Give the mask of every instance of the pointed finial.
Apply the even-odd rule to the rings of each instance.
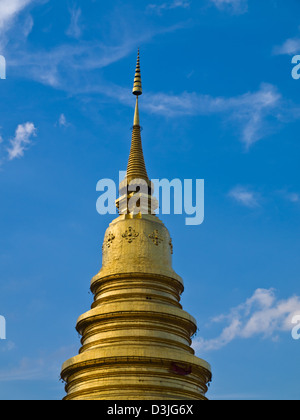
[[[139,114],[138,99],[138,95],[136,98],[136,104],[135,108],[134,119],[133,126],[140,126]]]
[[[138,50],[137,63],[133,89],[132,93],[137,96],[142,95],[142,85],[141,76],[140,63],[139,48]]]
[[[138,52],[137,63],[133,89],[132,93],[136,96],[136,103],[134,117],[134,121],[132,129],[132,138],[130,151],[125,179],[120,184],[120,198],[116,200],[116,205],[119,210],[120,214],[134,213],[137,209],[140,214],[152,214],[158,207],[158,201],[152,197],[154,189],[152,182],[151,182],[148,177],[143,152],[141,134],[141,129],[139,117],[139,96],[142,95],[142,87],[140,69],[140,64],[139,49]],[[132,195],[137,193],[139,195],[136,206],[129,208],[129,201]],[[147,192],[143,191],[141,185],[142,180],[146,182]],[[129,187],[129,185],[139,187],[139,189],[134,192]]]

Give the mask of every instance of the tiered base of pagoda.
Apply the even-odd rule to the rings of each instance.
[[[62,377],[68,380],[65,400],[202,400],[206,400],[205,394],[207,390],[206,384],[211,380],[210,366],[204,361],[192,355],[166,350],[146,349],[137,345],[130,349],[130,355],[127,349],[97,349],[88,351],[72,358],[63,364]]]

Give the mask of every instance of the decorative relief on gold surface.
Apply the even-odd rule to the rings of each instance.
[[[110,233],[109,233],[106,239],[106,245],[109,249],[111,247],[112,243],[115,238],[114,234]]]
[[[173,253],[173,247],[172,238],[170,238],[169,244],[171,252],[172,255]]]
[[[125,232],[125,233],[121,236],[129,242],[127,243],[132,243],[139,235],[132,227],[128,227]]]
[[[149,235],[149,237],[153,242],[157,247],[163,240],[163,239],[160,235],[158,230],[154,230],[154,232],[153,233]]]

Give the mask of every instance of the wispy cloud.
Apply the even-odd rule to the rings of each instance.
[[[77,85],[83,86],[82,74],[86,72],[101,69],[119,60],[127,55],[132,46],[125,43],[115,47],[110,47],[94,42],[81,42],[73,46],[66,44],[55,47],[51,50],[27,51],[19,52],[19,54],[10,57],[10,66],[15,68],[17,72],[22,73],[26,77],[36,81],[59,89],[68,90],[72,85],[72,80]]]
[[[234,127],[234,131],[238,131],[239,140],[244,144],[245,151],[248,151],[255,143],[271,134],[281,127],[285,123],[297,120],[300,118],[299,108],[285,100],[276,87],[270,84],[263,83],[257,91],[247,93],[233,97],[216,97],[195,92],[184,92],[177,95],[169,94],[164,92],[158,93],[154,93],[148,92],[140,105],[143,110],[149,113],[158,115],[169,118],[177,118],[189,116],[218,116],[224,121]],[[86,92],[98,93],[113,98],[126,105],[132,106],[132,102],[128,93],[128,89],[106,82],[100,86],[91,85],[86,87]]]
[[[78,349],[73,346],[68,347],[63,347],[52,353],[45,353],[38,355],[35,359],[26,357],[24,357],[12,367],[0,370],[0,382],[6,382],[28,380],[39,380],[43,379],[52,380],[58,380],[62,362],[75,353]]]
[[[169,118],[177,118],[189,116],[206,116],[215,115],[219,116],[239,130],[239,136],[241,141],[245,146],[246,151],[255,143],[264,138],[274,131],[280,125],[284,122],[285,115],[290,120],[300,118],[299,112],[296,112],[296,107],[291,110],[291,104],[287,105],[275,86],[268,84],[262,84],[258,90],[234,97],[216,97],[194,92],[186,92],[176,95],[165,93],[154,93],[148,92],[141,104],[141,109],[149,113],[158,115]],[[117,100],[125,105],[133,105],[128,94],[128,90],[116,85],[107,82],[101,86],[86,86],[86,92],[91,91],[101,93]]]
[[[149,12],[153,12],[161,15],[163,11],[176,9],[178,8],[182,8],[186,9],[190,7],[191,3],[191,1],[187,0],[175,0],[167,2],[166,2],[159,4],[154,3],[147,6],[147,11]]]
[[[93,72],[106,67],[132,53],[140,42],[147,42],[160,34],[175,31],[182,28],[184,24],[180,24],[169,27],[157,29],[153,32],[147,31],[140,35],[139,39],[130,37],[123,40],[119,45],[110,46],[93,42],[81,41],[75,45],[61,45],[49,51],[41,50],[35,52],[29,51],[20,52],[16,55],[9,57],[10,67],[23,77],[29,78],[41,83],[76,94],[100,94],[128,105],[128,90],[107,81],[99,84],[99,73],[96,80]],[[238,129],[240,138],[247,150],[255,143],[272,133],[286,119],[300,119],[300,112],[295,110],[284,101],[281,94],[274,85],[263,83],[258,90],[233,97],[216,97],[194,92],[186,92],[176,95],[169,94],[165,92],[149,94],[145,98],[142,105],[147,112],[168,117],[218,115]]]
[[[67,120],[65,115],[62,113],[59,118],[58,123],[59,126],[62,127],[69,127],[70,125],[70,124]]]
[[[74,6],[74,7],[70,9],[70,11],[71,19],[70,24],[66,32],[67,35],[74,38],[79,39],[82,34],[82,27],[80,24],[80,20],[82,13],[81,8],[77,7]]]
[[[0,352],[8,352],[16,348],[15,343],[10,340],[5,340],[1,342],[0,348]]]
[[[25,77],[43,84],[75,94],[98,94],[131,106],[127,90],[106,80],[101,83],[98,71],[122,59],[135,51],[138,45],[152,41],[157,36],[167,33],[171,33],[186,27],[187,23],[183,22],[167,27],[144,28],[140,31],[132,30],[128,31],[128,25],[122,25],[122,17],[118,16],[120,23],[116,42],[112,45],[91,41],[80,40],[75,44],[62,44],[47,50],[35,50],[27,46],[22,50],[18,49],[7,52],[10,65],[10,71],[16,76]],[[300,119],[300,112],[295,112],[292,106],[287,104],[282,97],[276,86],[264,83],[255,91],[249,92],[233,97],[222,97],[207,95],[196,92],[184,92],[175,96],[166,92],[149,94],[145,97],[142,105],[147,112],[168,117],[217,115],[234,127],[241,141],[247,150],[255,143],[269,135],[282,124],[284,119]],[[79,36],[78,21],[80,17],[80,8],[73,7],[72,12],[71,25],[69,29],[74,36]],[[161,3],[155,7],[168,8],[189,7],[190,1],[178,0]]]
[[[15,133],[15,137],[10,140],[11,147],[7,149],[8,155],[8,160],[11,160],[22,157],[24,155],[24,151],[28,148],[32,141],[32,137],[36,135],[36,129],[33,123],[27,122],[28,123],[18,125]]]
[[[291,203],[295,204],[300,203],[300,193],[287,190],[288,189],[285,189],[278,191],[275,193],[288,202]]]
[[[259,194],[253,191],[246,187],[241,186],[237,186],[230,191],[228,195],[230,197],[238,203],[242,205],[243,206],[250,208],[256,208],[260,206],[260,199]]]
[[[256,191],[252,188],[247,186],[236,186],[230,190],[227,196],[235,202],[242,206],[246,207],[250,209],[254,209],[261,208],[263,204],[267,204],[268,203],[274,206],[283,205],[281,204],[287,203],[292,205],[296,205],[300,204],[300,193],[286,189],[264,192],[263,193]],[[280,201],[277,200],[280,199]]]
[[[290,202],[295,203],[299,203],[300,201],[300,194],[298,193],[288,193],[286,196],[286,197]]]
[[[300,54],[300,38],[290,38],[285,41],[282,45],[276,46],[274,47],[273,52],[276,55],[289,55]]]
[[[150,112],[156,113],[172,117],[187,115],[220,115],[240,128],[240,139],[245,145],[247,150],[256,142],[260,140],[270,133],[274,129],[274,125],[279,122],[283,114],[285,114],[282,97],[275,86],[268,84],[262,84],[257,92],[249,92],[240,96],[225,98],[186,92],[180,95],[155,94],[148,98],[146,106]]]
[[[59,89],[70,91],[87,91],[86,87],[88,83],[92,86],[88,81],[87,74],[90,76],[89,80],[93,80],[93,76],[91,72],[102,69],[114,63],[119,61],[134,51],[136,52],[138,45],[149,42],[159,35],[174,32],[185,27],[184,22],[166,27],[161,27],[153,29],[147,28],[142,31],[128,34],[125,30],[122,37],[119,33],[119,43],[110,44],[106,44],[96,41],[79,41],[75,44],[62,44],[47,50],[37,50],[25,48],[21,51],[20,50],[7,52],[11,69],[14,69],[15,73],[22,76]],[[98,76],[98,85],[99,83],[99,74]]]
[[[283,44],[278,45],[273,48],[273,54],[276,55],[293,55],[300,54],[300,26],[298,29],[298,33],[295,37],[289,38],[282,43]]]
[[[193,342],[193,346],[196,351],[207,351],[218,350],[227,345],[235,339],[248,339],[255,336],[260,336],[274,340],[278,340],[278,334],[282,332],[291,332],[293,327],[292,319],[294,315],[300,314],[300,297],[296,295],[286,299],[280,300],[277,298],[274,289],[257,289],[251,297],[241,304],[231,309],[229,313],[220,315],[210,321],[214,324],[225,324],[221,332],[216,338],[210,339],[198,338]]]
[[[0,5],[0,31],[7,29],[7,28],[13,21],[18,14],[27,6],[34,1],[32,0],[1,0]]]
[[[42,0],[0,0],[0,47],[3,54],[5,48],[12,38],[19,39],[23,37],[27,37],[31,30],[33,26],[33,18],[29,15],[26,16],[23,22],[18,24],[18,31],[13,31],[17,17],[30,5],[36,2]]]
[[[248,8],[248,0],[210,0],[218,9],[223,10],[228,10],[236,14],[242,14],[247,12]]]

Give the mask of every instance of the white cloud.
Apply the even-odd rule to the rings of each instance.
[[[9,340],[5,340],[5,341],[0,344],[2,344],[0,348],[0,351],[3,352],[8,352],[14,349],[15,349],[16,346],[15,343]]]
[[[217,8],[221,10],[225,10],[227,9],[232,11],[233,13],[240,14],[247,12],[248,8],[248,1],[246,0],[211,0],[211,1]]]
[[[295,55],[300,54],[300,38],[299,34],[291,38],[290,38],[285,41],[280,45],[275,46],[273,49],[273,54],[276,55],[291,55],[291,56]],[[300,28],[299,26],[298,31],[298,34],[299,32]]]
[[[187,115],[221,115],[238,126],[241,132],[240,136],[241,140],[245,145],[246,149],[250,148],[254,143],[260,140],[270,133],[274,128],[274,123],[278,122],[281,114],[284,114],[282,97],[275,86],[268,84],[262,84],[257,92],[249,92],[239,96],[229,98],[212,96],[186,92],[180,95],[155,94],[147,97],[144,102],[149,111],[154,113],[173,117]]]
[[[259,207],[259,196],[256,192],[252,191],[245,187],[239,186],[237,186],[230,191],[228,195],[240,204],[246,207],[253,208]]]
[[[27,122],[28,123],[18,125],[15,133],[15,137],[10,140],[11,148],[7,149],[8,155],[8,159],[11,160],[24,156],[24,152],[32,142],[31,138],[36,135],[36,129],[33,123]]]
[[[217,115],[238,129],[241,142],[245,145],[246,151],[254,144],[272,133],[283,122],[300,119],[300,114],[298,109],[285,101],[276,87],[270,84],[263,83],[258,90],[233,97],[215,97],[194,92],[186,92],[176,95],[164,93],[154,93],[148,92],[141,104],[141,108],[150,113],[170,118],[175,118],[189,116],[204,116]],[[99,85],[90,85],[86,91],[103,94],[111,98],[115,98],[120,102],[126,105],[132,105],[127,89],[106,82]]]
[[[295,203],[299,203],[300,201],[300,194],[296,193],[289,193],[287,196],[287,198],[290,202]]]
[[[24,49],[16,51],[12,49],[8,54],[11,72],[23,78],[29,78],[57,89],[61,89],[76,94],[90,94],[97,93],[131,106],[130,96],[127,89],[114,85],[108,81],[99,81],[99,73],[93,75],[94,71],[108,66],[120,60],[136,50],[137,45],[149,42],[155,37],[162,34],[172,32],[185,27],[186,23],[177,24],[172,26],[153,29],[149,28],[138,31],[127,33],[128,24],[124,25],[123,17],[118,17],[118,33],[113,35],[121,41],[114,46],[92,41],[80,41],[73,45],[66,44],[58,46],[50,50],[42,50],[36,51]],[[189,115],[203,116],[216,115],[232,125],[247,149],[260,140],[272,133],[282,121],[283,117],[296,120],[300,117],[300,112],[295,113],[290,105],[284,106],[283,98],[277,88],[270,84],[262,84],[257,90],[233,97],[216,97],[194,92],[186,92],[176,95],[165,93],[148,94],[141,105],[146,111],[168,117],[177,117]],[[166,8],[188,7],[191,2],[182,0],[166,2],[159,5]],[[74,29],[79,18],[79,9],[73,9]]]
[[[274,54],[277,55],[290,55],[299,54],[300,52],[300,38],[292,38],[287,40],[280,46],[276,46],[273,51]]]
[[[28,36],[32,29],[34,23],[32,17],[27,14],[23,20],[18,23],[18,28],[14,30],[16,20],[19,15],[31,4],[37,1],[43,1],[41,0],[0,0],[0,47],[1,51],[7,53],[6,48],[9,43],[11,51],[13,42],[12,41],[16,39],[19,43],[21,39]]]
[[[117,36],[120,40],[119,44],[111,45],[106,45],[97,41],[80,41],[75,44],[63,44],[56,47],[51,50],[47,49],[35,51],[26,49],[16,51],[12,50],[8,52],[10,67],[18,74],[22,77],[26,77],[55,88],[70,91],[84,92],[88,93],[87,88],[88,80],[92,80],[92,76],[89,78],[86,77],[87,73],[104,68],[124,58],[134,51],[137,52],[137,46],[148,42],[158,35],[173,32],[184,27],[184,24],[177,24],[167,27],[165,26],[154,30],[146,28],[142,32],[135,29],[134,33],[127,34],[127,29],[123,29],[124,25],[122,20],[118,28]],[[98,79],[96,84],[91,83],[90,87],[95,90],[99,84],[99,75],[97,75]]]
[[[218,316],[212,320],[212,323],[226,323],[220,335],[212,339],[199,338],[194,340],[193,346],[196,351],[206,351],[217,350],[227,345],[235,339],[247,339],[256,336],[260,336],[277,341],[279,332],[291,332],[294,325],[292,322],[293,315],[300,314],[300,296],[294,296],[281,300],[277,299],[274,289],[257,289],[251,297],[241,304],[231,309],[228,314]]]
[[[149,4],[147,7],[147,11],[154,12],[158,14],[160,14],[165,10],[170,10],[178,8],[189,8],[191,3],[191,1],[185,0],[172,0],[174,1],[165,2],[161,4]]]
[[[62,113],[59,118],[59,121],[58,122],[60,127],[68,127],[70,125],[67,120],[64,114]]]
[[[13,21],[18,14],[27,6],[34,0],[1,0],[0,5],[0,31],[2,31],[8,27]]]
[[[73,355],[75,351],[74,346],[70,346],[68,347],[63,347],[51,353],[47,353],[43,352],[41,356],[37,355],[35,359],[26,357],[23,357],[18,363],[14,363],[14,366],[3,369],[0,369],[0,381],[3,382],[37,380],[46,379],[57,380],[63,361],[66,360]]]
[[[279,190],[281,191],[277,191],[277,194],[287,201],[291,203],[300,203],[300,194],[297,192],[293,192],[285,190]]]
[[[28,15],[26,19],[25,20],[23,28],[23,34],[26,39],[31,32],[33,28],[34,24],[34,23],[33,19],[31,15]]]
[[[92,42],[81,42],[75,45],[62,45],[49,51],[40,51],[36,53],[25,51],[14,57],[10,57],[10,66],[22,75],[55,88],[65,90],[76,94],[101,94],[127,105],[131,105],[130,96],[127,89],[113,84],[107,81],[99,82],[99,74],[93,83],[93,71],[106,67],[131,53],[139,42],[146,42],[159,33],[173,31],[183,26],[178,25],[158,31],[145,34],[139,39],[124,39],[120,46],[110,47]],[[293,110],[290,104],[286,105],[280,93],[274,85],[264,83],[257,90],[233,97],[215,97],[194,92],[186,92],[176,95],[165,93],[148,93],[141,105],[148,112],[168,117],[218,115],[238,129],[240,138],[246,149],[250,148],[253,144],[269,135],[280,124],[284,118],[291,120],[300,118],[300,113]],[[90,78],[82,77],[88,73]]]
[[[82,34],[82,28],[80,25],[80,21],[79,23],[82,13],[82,12],[80,8],[73,7],[70,11],[71,17],[71,21],[69,26],[66,32],[67,35],[74,38],[79,39]]]

